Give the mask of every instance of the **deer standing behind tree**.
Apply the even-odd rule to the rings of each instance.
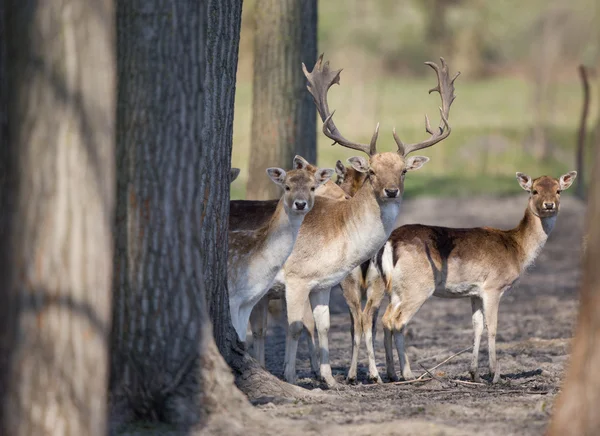
[[[388,242],[380,250],[374,262],[383,281],[374,281],[366,307],[379,307],[385,289],[390,295],[390,302],[383,317],[387,376],[392,380],[396,379],[393,359],[392,340],[394,338],[403,378],[408,380],[414,378],[405,350],[404,333],[408,323],[427,299],[433,295],[444,298],[471,298],[474,335],[474,346],[470,370],[473,380],[480,381],[478,370],[478,356],[481,337],[485,321],[488,330],[489,367],[493,384],[498,382],[500,375],[497,367],[495,343],[499,302],[503,294],[512,288],[525,270],[535,259],[544,245],[556,221],[560,206],[560,193],[571,186],[577,174],[574,170],[556,179],[544,175],[534,180],[525,174],[517,173],[518,183],[530,194],[524,216],[518,226],[510,230],[501,230],[487,227],[463,229],[421,225],[405,225],[393,231]],[[373,320],[373,311],[365,313],[362,320],[364,328],[369,329]],[[369,367],[376,367],[373,358],[369,353]],[[360,287],[353,286],[354,295],[360,295]],[[351,289],[344,290],[350,294]]]
[[[274,213],[280,200],[273,200],[257,201],[251,200],[231,200],[230,205],[229,226],[230,230],[255,230],[266,224]],[[264,350],[267,327],[267,310],[271,301],[284,299],[285,290],[284,286],[275,286],[254,306],[250,318],[250,323],[252,327],[253,341],[253,355],[264,368],[265,364]],[[311,357],[311,366],[314,373],[318,374],[319,367],[314,346],[314,321],[309,302],[306,303],[304,320],[308,341],[309,353]],[[329,179],[315,190],[315,196],[326,198],[333,201],[342,201],[349,198],[342,189]],[[306,170],[314,174],[318,171],[317,167],[307,163]],[[281,317],[277,316],[279,321],[283,321]],[[233,173],[236,168],[231,168]]]
[[[294,169],[288,172],[280,168],[268,168],[267,173],[274,183],[284,188],[284,192],[270,220],[255,230],[229,230],[228,276],[229,302],[233,325],[241,341],[245,342],[247,327],[252,309],[265,295],[293,249],[299,229],[305,216],[313,207],[316,189],[329,180],[333,173],[334,169],[318,169],[314,171],[307,170],[309,163],[300,156],[296,156],[293,163]]]

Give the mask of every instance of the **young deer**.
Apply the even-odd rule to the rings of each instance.
[[[523,272],[534,260],[544,245],[555,223],[560,208],[560,193],[570,187],[577,175],[574,170],[556,179],[544,175],[534,180],[525,174],[517,172],[517,179],[522,188],[530,193],[524,216],[516,228],[509,230],[501,230],[489,227],[460,229],[420,225],[407,225],[397,228],[375,258],[375,262],[388,291],[391,295],[391,300],[383,317],[385,351],[388,378],[395,379],[392,344],[394,338],[402,374],[405,379],[414,379],[405,350],[404,341],[404,332],[408,323],[427,299],[433,295],[444,298],[471,298],[474,339],[473,353],[469,372],[474,381],[479,381],[478,368],[478,354],[485,320],[488,332],[489,368],[493,383],[497,383],[500,376],[497,365],[495,343],[499,302],[504,292],[512,288]],[[375,290],[373,294],[380,294],[379,301],[384,292]]]
[[[374,353],[376,322],[380,304],[384,294],[382,284],[382,280],[374,264],[371,259],[364,262],[344,278],[340,285],[343,295],[348,306],[351,322],[352,352],[351,364],[348,372],[347,381],[352,382],[356,381],[358,360],[358,353],[363,333],[365,334],[369,359],[369,380],[382,383],[375,362]],[[355,195],[366,179],[366,175],[357,171],[350,167],[344,166],[342,162],[338,160],[335,169],[337,176],[336,182],[350,198]],[[363,299],[367,300],[364,310],[360,307]],[[369,326],[362,326],[368,321]]]
[[[335,169],[337,176],[335,184],[330,180],[316,191],[316,195],[334,200],[345,201],[354,195],[366,179],[366,174],[357,171],[350,167],[344,166],[342,162],[338,159]],[[253,347],[255,359],[264,367],[265,363],[265,341],[269,311],[269,301],[277,299],[281,300],[285,303],[284,290],[279,287],[275,290],[271,290],[253,309],[250,320],[254,343]],[[317,358],[314,337],[314,331],[315,325],[309,301],[306,301],[303,319],[304,329],[306,333],[312,371],[315,375],[319,375],[319,366]],[[278,320],[287,320],[287,316],[278,316]],[[311,165],[306,169],[316,168]],[[239,206],[236,211],[239,213]]]
[[[255,230],[229,230],[228,285],[232,323],[241,341],[245,341],[249,318],[253,307],[267,292],[293,249],[299,230],[304,218],[313,207],[316,188],[329,180],[333,173],[333,169],[322,169],[310,172],[306,170],[308,163],[298,155],[294,159],[294,169],[288,172],[280,168],[268,168],[267,173],[274,182],[285,189],[270,220]]]
[[[279,200],[266,200],[262,201],[248,200],[232,200],[230,203],[229,230],[254,230],[264,225],[274,213]],[[265,339],[267,328],[267,317],[270,300],[284,300],[285,288],[281,286],[274,286],[254,307],[251,313],[250,320],[253,338],[253,356],[264,368],[265,364]],[[307,301],[303,319],[307,335],[309,352],[311,359],[311,366],[314,373],[318,374],[319,367],[315,350],[314,331],[314,321],[310,305]],[[342,201],[349,198],[341,188],[329,180],[315,189],[315,196],[335,201]],[[319,168],[303,160],[306,170],[314,174]]]
[[[320,355],[320,375],[330,387],[336,383],[332,375],[329,360],[328,333],[330,325],[329,312],[330,289],[341,282],[353,269],[372,257],[387,240],[399,215],[406,171],[418,169],[429,160],[421,156],[407,158],[408,153],[434,145],[447,137],[451,131],[448,121],[450,107],[454,98],[454,78],[450,79],[447,66],[442,58],[442,67],[432,63],[427,63],[437,74],[438,84],[433,90],[440,92],[442,103],[440,110],[442,120],[439,127],[433,131],[426,116],[426,130],[432,136],[423,142],[407,145],[403,144],[394,132],[398,152],[377,153],[376,146],[378,131],[377,126],[369,145],[352,142],[343,137],[333,122],[327,101],[327,93],[332,84],[339,83],[340,71],[331,71],[328,62],[324,63],[322,54],[310,74],[303,64],[303,70],[309,82],[308,88],[312,95],[323,123],[323,133],[337,144],[366,153],[370,158],[356,157],[348,159],[354,170],[366,174],[365,181],[353,197],[345,201],[334,201],[317,197],[313,209],[306,217],[300,229],[296,246],[284,266],[284,275],[288,324],[284,376],[289,383],[296,383],[296,356],[299,336],[302,330],[305,304],[310,300],[319,337]]]

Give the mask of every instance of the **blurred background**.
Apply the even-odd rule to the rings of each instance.
[[[586,153],[590,156],[598,115],[600,56],[600,5],[598,0],[505,0],[501,1],[467,0],[321,0],[318,5],[318,49],[335,69],[343,68],[340,86],[332,87],[329,93],[330,108],[336,109],[336,125],[348,139],[368,143],[377,122],[381,123],[378,151],[396,150],[391,132],[394,126],[405,143],[425,140],[424,114],[428,114],[435,125],[439,120],[439,95],[426,92],[436,84],[435,73],[422,62],[445,57],[451,72],[462,71],[456,82],[456,99],[450,115],[452,134],[443,142],[422,152],[432,159],[422,170],[410,174],[406,183],[406,195],[461,196],[477,194],[509,194],[521,190],[514,178],[515,171],[525,172],[534,177],[544,174],[556,176],[575,168],[575,152],[583,99],[582,85],[578,72],[579,64],[586,65],[591,86]],[[232,185],[231,199],[244,198],[249,171],[264,172],[264,168],[249,168],[255,21],[255,0],[244,0],[235,109],[233,154],[232,166],[241,168],[241,174]],[[337,160],[359,154],[332,143],[318,131],[318,166],[332,168]]]

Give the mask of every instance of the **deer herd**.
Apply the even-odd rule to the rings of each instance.
[[[429,90],[438,92],[441,98],[439,127],[433,129],[425,116],[428,139],[414,144],[404,144],[394,130],[393,137],[397,145],[397,152],[377,152],[378,124],[369,144],[356,143],[345,138],[334,124],[327,100],[328,89],[334,84],[339,84],[341,70],[331,70],[321,55],[311,73],[302,65],[317,110],[323,122],[322,133],[338,144],[367,155],[348,158],[348,168],[339,160],[335,169],[319,169],[299,156],[294,157],[292,169],[268,168],[267,175],[284,190],[280,200],[255,201],[237,200],[230,202],[228,268],[229,301],[232,323],[241,342],[245,342],[249,322],[252,331],[254,357],[264,366],[265,341],[269,300],[284,300],[287,319],[284,379],[296,383],[296,355],[301,332],[306,331],[312,371],[330,387],[336,384],[330,365],[328,337],[330,325],[329,301],[331,289],[339,285],[349,307],[353,350],[347,381],[356,381],[359,348],[364,334],[369,364],[369,380],[382,383],[375,361],[375,327],[380,305],[387,294],[389,303],[382,318],[387,379],[397,381],[393,351],[395,345],[402,377],[406,380],[414,379],[405,347],[405,332],[408,324],[429,297],[471,298],[474,337],[472,358],[469,371],[473,381],[480,381],[478,370],[479,346],[485,323],[488,335],[489,367],[492,384],[500,381],[495,348],[498,307],[502,295],[513,286],[543,247],[555,223],[560,204],[560,194],[572,184],[577,174],[574,170],[556,179],[545,175],[534,179],[523,173],[516,173],[518,184],[530,194],[522,220],[511,230],[488,228],[449,228],[414,224],[394,228],[401,209],[406,174],[422,167],[430,158],[409,155],[418,150],[433,146],[450,135],[449,112],[454,99],[454,83],[460,72],[451,77],[444,59],[438,64],[426,62],[437,74],[437,86]],[[319,353],[315,346],[314,327],[318,335]],[[231,169],[231,182],[240,171]],[[337,181],[330,180],[335,171]]]

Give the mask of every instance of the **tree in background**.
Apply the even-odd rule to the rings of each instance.
[[[8,0],[2,5],[2,39],[6,46],[7,62],[2,62],[2,78],[7,77],[7,88],[2,80],[3,114],[0,198],[0,435],[106,435],[106,392],[108,368],[108,339],[110,328],[110,294],[112,274],[112,234],[114,198],[114,135],[115,79],[113,2],[109,0],[71,0],[43,2]],[[9,121],[6,141],[4,123],[6,113]]]
[[[306,91],[306,80],[301,69],[302,61],[311,69],[317,59],[317,0],[255,0],[254,69],[251,142],[249,170],[246,198],[259,200],[277,198],[280,194],[280,188],[271,182],[263,171],[268,167],[277,166],[285,168],[290,167],[294,155],[299,154],[312,163],[316,163],[316,110],[310,94]]]

